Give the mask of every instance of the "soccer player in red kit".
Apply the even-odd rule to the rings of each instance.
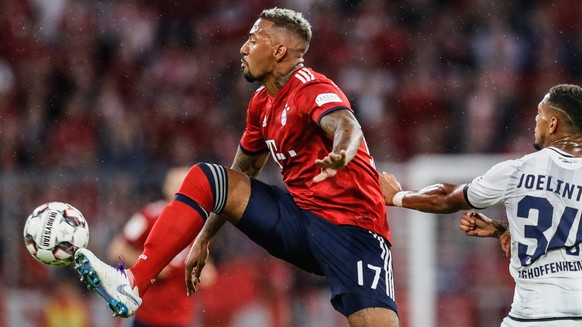
[[[102,296],[117,315],[130,316],[139,306],[141,297],[167,262],[196,238],[186,264],[186,281],[188,293],[194,292],[206,260],[210,241],[227,220],[273,255],[310,272],[325,276],[331,289],[333,307],[345,316],[350,326],[399,326],[395,301],[389,227],[387,223],[385,204],[372,158],[368,152],[361,129],[343,92],[328,78],[304,66],[304,55],[311,39],[311,27],[301,14],[288,9],[274,8],[264,10],[250,30],[248,39],[241,48],[243,75],[249,81],[260,81],[263,85],[253,94],[248,108],[246,127],[231,169],[217,165],[200,163],[192,167],[174,198],[158,219],[146,242],[139,261],[130,269],[118,271],[102,262],[87,249],[80,249],[75,255],[76,267],[83,282]],[[279,164],[287,190],[256,180],[270,155]]]
[[[186,295],[183,289],[183,276],[184,262],[188,252],[181,251],[158,276],[156,283],[151,286],[142,298],[143,302],[135,314],[135,318],[131,327],[169,326],[184,327],[193,325],[196,317],[196,305],[193,298]],[[124,263],[130,266],[137,261],[137,257],[141,254],[143,244],[160,213],[166,205],[165,201],[157,201],[146,206],[132,217],[125,226],[123,232],[112,241],[109,248],[110,260],[115,260],[117,255],[122,254]]]

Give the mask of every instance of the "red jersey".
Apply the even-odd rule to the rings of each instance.
[[[172,268],[168,276],[162,279],[158,279],[148,290],[142,298],[142,304],[135,314],[136,319],[143,323],[154,325],[190,325],[194,322],[195,314],[195,308],[194,301],[196,297],[187,297],[184,281],[184,264],[190,247],[188,247],[175,257],[169,264]],[[164,201],[159,201],[147,205],[141,210],[132,216],[125,226],[123,232],[123,237],[134,247],[139,251],[143,251],[143,246],[156,220],[164,208],[168,203]]]
[[[379,177],[367,148],[366,141],[362,141],[355,157],[346,167],[338,170],[336,176],[316,184],[311,179],[321,172],[321,168],[315,165],[315,160],[323,158],[333,150],[333,140],[320,128],[319,123],[322,117],[335,110],[352,110],[346,96],[330,79],[308,68],[301,68],[294,72],[290,79],[274,97],[270,96],[266,88],[262,86],[252,95],[247,111],[247,124],[240,143],[242,151],[246,153],[256,153],[269,151],[281,170],[283,180],[298,206],[304,210],[310,211],[338,225],[353,225],[370,230],[384,237],[390,242],[390,233],[386,217],[386,207],[378,182]]]

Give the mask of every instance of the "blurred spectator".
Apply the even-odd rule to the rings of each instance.
[[[164,268],[148,292],[143,298],[143,302],[135,316],[133,327],[189,327],[202,320],[196,306],[198,296],[187,297],[185,289],[184,274],[184,264],[189,250],[188,246]],[[120,260],[129,267],[135,263],[143,250],[143,246],[156,220],[165,207],[174,196],[187,173],[189,166],[173,168],[167,171],[161,190],[164,199],[150,203],[134,214],[126,223],[121,233],[117,235],[110,244],[108,250],[110,261]],[[212,284],[216,274],[213,264],[209,262],[202,277],[202,288]]]

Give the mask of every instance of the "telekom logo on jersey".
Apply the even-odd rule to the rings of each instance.
[[[275,162],[279,167],[280,169],[284,169],[280,161],[287,159],[287,154],[289,157],[293,157],[297,155],[297,153],[293,150],[287,151],[286,153],[278,152],[278,149],[275,140],[271,139],[265,141],[268,148]]]

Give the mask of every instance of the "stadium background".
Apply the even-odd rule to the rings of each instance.
[[[303,11],[313,26],[314,38],[306,59],[307,65],[329,76],[347,93],[366,133],[367,141],[380,169],[396,173],[407,187],[414,178],[413,163],[446,155],[454,159],[474,155],[520,156],[531,150],[536,105],[548,88],[557,83],[582,83],[582,7],[577,0],[538,1],[432,0],[371,1],[367,0],[228,1],[144,0],[108,1],[68,0],[1,0],[0,17],[0,326],[50,326],[47,319],[63,312],[88,318],[93,326],[120,326],[126,322],[111,318],[99,299],[79,288],[71,269],[47,268],[33,261],[23,248],[21,230],[29,211],[44,201],[67,201],[83,211],[91,229],[90,248],[102,254],[109,240],[136,208],[158,197],[158,185],[167,167],[204,161],[230,165],[243,126],[247,100],[257,85],[250,85],[241,77],[239,48],[261,9],[277,5]],[[344,326],[342,319],[330,309],[327,291],[320,280],[273,259],[232,228],[225,229],[213,250],[220,273],[218,285],[200,293],[203,326]],[[430,244],[435,275],[427,274],[434,286],[435,306],[433,326],[497,326],[510,307],[513,288],[506,263],[494,240],[474,240],[464,237],[457,227],[458,214],[435,218],[425,217],[436,240]],[[414,234],[403,210],[389,209],[390,222],[394,231],[397,296],[401,310],[402,326],[412,326],[411,317],[426,312],[423,306],[411,300],[411,288],[424,271],[411,271],[414,251],[428,244],[411,244],[409,236]],[[263,178],[279,184],[277,172],[269,163]],[[468,166],[458,161],[459,180]],[[438,173],[440,165],[420,168]]]

